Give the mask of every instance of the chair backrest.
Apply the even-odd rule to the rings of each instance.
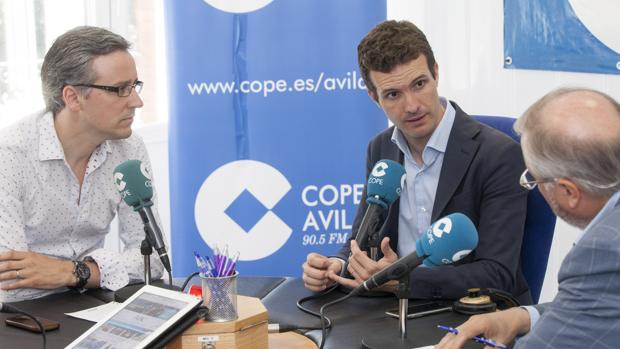
[[[538,190],[532,190],[528,193],[526,218],[521,253],[521,266],[525,277],[529,285],[534,303],[538,303],[546,271],[549,253],[552,242],[556,221],[556,217],[551,209]],[[507,117],[487,116],[474,116],[475,119],[508,135],[518,142],[520,141],[518,135],[514,132],[513,127],[515,119]]]

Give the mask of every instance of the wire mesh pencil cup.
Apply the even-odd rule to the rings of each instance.
[[[237,309],[237,282],[238,270],[233,275],[222,277],[209,277],[200,275],[202,283],[202,296],[204,305],[208,307],[209,311],[208,320],[216,322],[222,322],[236,320],[238,316]]]

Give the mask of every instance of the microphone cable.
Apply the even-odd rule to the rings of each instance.
[[[185,279],[185,280],[182,286],[181,287],[181,292],[185,292],[185,289],[190,281],[196,276],[199,275],[199,272],[195,272],[191,274]],[[171,284],[172,286],[172,282],[170,282]]]
[[[311,300],[320,298],[327,295],[331,293],[338,288],[341,284],[335,283],[335,284],[323,291],[322,292],[305,297],[302,298],[297,301],[296,305],[298,309],[308,314],[318,317],[321,321],[321,325],[320,329],[322,330],[321,349],[324,344],[324,339],[326,335],[326,331],[332,327],[332,323],[331,319],[326,316],[323,311],[323,308],[325,305],[321,307],[318,313],[303,306],[302,303]],[[340,276],[344,277],[347,273],[347,266],[348,262],[345,261],[341,271]],[[334,304],[347,298],[351,296],[350,292],[349,294],[333,302]],[[320,328],[303,328],[310,330],[317,330]]]
[[[326,323],[325,319],[327,319],[325,315],[325,310],[329,307],[333,305],[343,301],[349,298],[354,294],[352,292],[342,297],[330,302],[323,305],[320,309],[321,325],[322,335],[320,344],[319,349],[323,349],[325,342],[327,334],[327,330]],[[330,325],[331,327],[331,322]]]
[[[329,294],[335,290],[340,284],[336,283],[329,288],[319,293],[304,297],[298,300],[296,304],[297,308],[306,313],[315,316],[319,318],[324,318],[327,323],[327,329],[331,328],[332,324],[330,319],[317,312],[303,306],[302,303],[315,299],[317,299]],[[319,329],[318,327],[316,328],[305,328],[308,329]],[[321,329],[324,327],[322,324]]]
[[[14,313],[23,315],[33,320],[38,326],[41,332],[43,343],[43,349],[46,349],[46,334],[44,326],[41,323],[36,317],[26,312],[8,304],[1,304],[0,308],[2,309],[2,312],[9,313]]]

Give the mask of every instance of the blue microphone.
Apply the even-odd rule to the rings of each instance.
[[[357,232],[355,239],[361,250],[367,250],[370,239],[378,245],[378,234],[384,219],[384,213],[392,203],[398,199],[402,191],[406,177],[406,173],[404,167],[397,162],[386,159],[378,161],[374,166],[368,178],[368,182],[366,187],[367,195],[366,201],[368,206]]]
[[[421,264],[431,267],[453,263],[467,256],[478,245],[478,234],[474,225],[468,217],[461,213],[454,213],[440,219],[431,225],[426,231],[416,242],[416,251],[411,253],[376,273],[358,287],[351,291],[353,296],[365,290],[368,291],[391,280],[398,280],[411,270]]]

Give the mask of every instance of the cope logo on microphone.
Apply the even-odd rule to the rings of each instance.
[[[447,234],[451,233],[452,227],[452,221],[449,217],[444,217],[436,222],[432,227],[433,236],[434,234],[437,238],[441,238],[444,233]]]
[[[195,221],[200,234],[204,241],[211,247],[229,245],[231,249],[240,251],[240,260],[248,261],[264,258],[272,254],[281,248],[289,238],[293,230],[272,211],[275,206],[291,189],[291,185],[284,175],[272,166],[262,162],[251,160],[240,160],[225,164],[217,169],[206,178],[198,192],[195,204]],[[246,191],[248,192],[268,210],[249,231],[244,230],[237,222],[226,213],[227,209]]]
[[[140,162],[140,170],[142,174],[146,179],[145,183],[145,187],[152,188],[152,178],[150,173],[145,163],[144,162]]]
[[[371,174],[376,177],[381,177],[385,175],[387,175],[386,174],[385,170],[389,167],[388,164],[382,161],[378,162],[377,162],[372,170]]]
[[[441,260],[443,264],[451,264],[460,260],[470,254],[472,250],[462,250],[457,252],[453,255],[451,260],[446,258],[444,258]]]
[[[118,191],[120,192],[124,190],[126,186],[126,182],[124,181],[123,180],[124,174],[120,172],[116,172],[115,174],[114,172],[114,181]]]

